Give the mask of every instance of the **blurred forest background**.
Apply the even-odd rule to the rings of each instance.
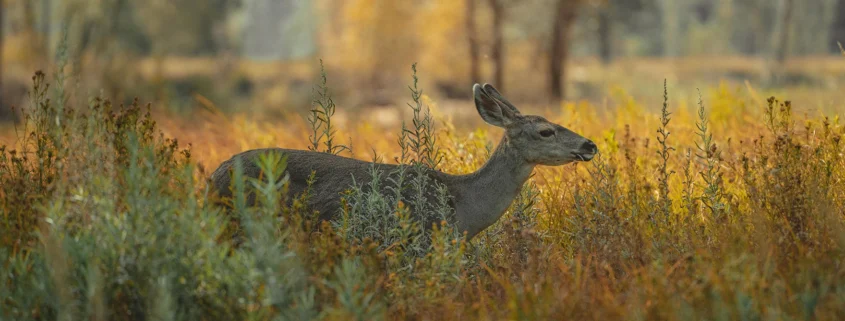
[[[770,89],[806,87],[838,93],[845,78],[845,63],[838,55],[845,36],[845,0],[313,0],[2,0],[2,69],[2,114],[10,119],[8,107],[24,105],[33,70],[53,71],[63,64],[79,93],[90,96],[100,94],[127,102],[136,96],[181,113],[210,106],[229,112],[243,112],[270,115],[307,109],[311,101],[311,89],[319,70],[318,57],[324,60],[336,100],[349,109],[383,106],[402,108],[412,62],[418,62],[425,92],[448,107],[450,101],[467,103],[472,82],[492,82],[516,103],[542,105],[558,99],[586,99],[600,104],[614,95],[614,88],[658,102],[663,78],[667,78],[680,95],[693,95],[695,87],[721,83]],[[826,102],[819,100],[811,103],[823,108]],[[793,98],[800,98],[800,91],[792,90]]]

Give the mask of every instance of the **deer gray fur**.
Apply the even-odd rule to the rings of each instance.
[[[577,161],[590,161],[597,152],[597,147],[593,142],[561,126],[535,115],[523,115],[492,86],[474,84],[473,89],[474,100],[479,116],[489,124],[504,128],[505,133],[490,159],[476,172],[466,175],[453,175],[430,169],[423,173],[430,178],[429,182],[445,185],[450,197],[450,205],[455,211],[455,218],[448,224],[455,224],[460,232],[465,232],[471,238],[497,221],[520,192],[521,188],[537,165],[558,166]],[[221,164],[211,177],[213,189],[219,197],[233,197],[230,188],[231,171],[237,158],[241,159],[244,176],[256,178],[261,172],[255,163],[259,154],[274,151],[287,155],[287,172],[289,176],[289,195],[297,195],[305,191],[308,186],[307,182],[313,170],[316,174],[316,180],[311,187],[308,204],[311,209],[319,211],[321,219],[328,220],[340,213],[340,195],[354,183],[365,186],[370,182],[373,165],[381,174],[382,186],[388,186],[387,176],[396,174],[398,165],[367,162],[326,153],[276,148],[251,150],[238,154]],[[254,205],[254,196],[248,198],[247,205]],[[433,222],[425,221],[427,228]],[[433,201],[433,194],[427,197]],[[430,190],[436,190],[432,184]]]

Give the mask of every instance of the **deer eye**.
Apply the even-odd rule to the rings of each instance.
[[[539,132],[542,137],[550,137],[555,135],[555,131],[551,129],[545,129]]]

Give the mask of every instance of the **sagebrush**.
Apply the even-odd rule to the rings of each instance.
[[[319,222],[300,200],[287,207],[278,190],[284,188],[284,155],[270,155],[259,160],[266,177],[247,181],[235,170],[233,210],[225,212],[208,200],[203,163],[215,163],[219,159],[197,159],[197,149],[214,149],[213,141],[184,148],[173,138],[166,138],[148,106],[117,106],[99,97],[82,106],[49,92],[44,73],[33,77],[32,97],[15,146],[0,147],[0,238],[3,263],[0,267],[0,318],[11,320],[87,319],[97,320],[442,319],[714,320],[793,319],[836,320],[845,317],[845,166],[841,141],[845,131],[837,116],[796,116],[796,102],[743,98],[718,89],[691,108],[671,101],[667,84],[661,114],[652,114],[633,100],[610,116],[595,115],[571,103],[551,117],[579,119],[573,127],[592,136],[603,153],[591,163],[538,171],[504,218],[467,244],[446,225],[425,230],[412,220],[399,194],[379,194],[352,187],[345,196],[348,211],[339,222]],[[414,122],[397,130],[401,138],[391,151],[409,172],[426,165],[450,172],[470,172],[490,155],[490,138],[485,131],[462,133],[445,119],[439,128],[425,105],[430,102],[415,85],[411,87]],[[319,91],[311,129],[305,126],[300,144],[333,153],[348,151],[327,140],[337,133],[329,119],[335,107],[327,90]],[[448,208],[426,203],[432,217],[448,215]],[[249,191],[257,194],[258,206],[246,208],[244,198]],[[236,247],[230,240],[234,227],[244,238]]]

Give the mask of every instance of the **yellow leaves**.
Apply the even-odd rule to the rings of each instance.
[[[432,116],[438,124],[442,122],[447,123],[451,123],[452,114],[445,114],[439,107],[436,101],[432,99],[429,95],[423,94],[421,97],[422,104],[427,107]]]
[[[439,0],[431,2],[429,6],[419,8],[420,12],[418,32],[416,35],[420,38],[420,55],[419,60],[423,69],[436,77],[444,78],[454,74],[456,69],[463,70],[468,69],[467,57],[468,53],[466,41],[464,11],[465,1],[453,0]]]
[[[464,25],[464,1],[451,1],[441,0],[428,2],[424,5],[411,1],[379,0],[366,0],[336,1],[328,0],[320,9],[329,16],[330,24],[337,25],[332,32],[321,33],[323,46],[328,49],[322,55],[332,65],[342,65],[345,70],[371,74],[375,78],[384,77],[388,79],[404,79],[409,65],[417,61],[428,76],[422,78],[427,81],[431,79],[453,77],[456,70],[462,70],[467,66],[466,57]]]
[[[739,97],[739,88],[732,90],[725,82],[721,82],[718,88],[712,91],[708,100],[710,106],[709,110],[711,124],[715,127],[714,130],[720,130],[723,128],[738,128],[737,122],[742,120],[742,117],[748,115],[746,104],[745,100]]]
[[[611,155],[615,154],[619,152],[619,143],[616,137],[616,130],[613,128],[605,130],[602,134],[602,141],[607,145],[600,145],[600,149],[603,154],[607,154]]]
[[[416,46],[417,24],[418,19],[415,11],[420,10],[413,2],[405,1],[379,0],[355,0],[346,4],[342,18],[341,48],[336,52],[344,67],[351,68],[356,70],[384,74],[392,74],[402,72],[415,60],[414,55]]]

